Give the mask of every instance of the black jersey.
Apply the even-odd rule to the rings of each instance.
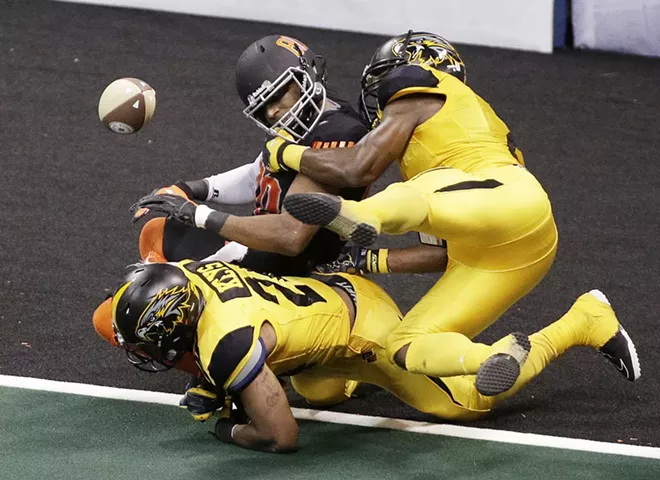
[[[250,249],[241,263],[244,267],[261,272],[279,275],[306,275],[317,265],[334,261],[340,252],[343,242],[338,235],[326,229],[320,229],[300,255],[293,257]],[[337,148],[354,146],[368,131],[357,112],[344,101],[330,100],[338,105],[337,109],[327,110],[322,113],[317,124],[300,144],[313,148]],[[261,164],[256,193],[255,215],[280,213],[283,201],[298,172],[288,171],[270,172]],[[339,195],[349,200],[361,200],[367,188],[340,189]]]

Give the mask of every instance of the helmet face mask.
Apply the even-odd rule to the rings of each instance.
[[[124,349],[130,363],[142,370],[153,372],[168,370],[188,351],[192,351],[195,335],[195,328],[204,306],[204,298],[198,290],[176,266],[165,264],[150,264],[134,270],[128,274],[114,296],[112,305],[113,325],[116,340]]]
[[[278,35],[272,35],[256,41],[244,51],[238,61],[236,71],[236,85],[238,93],[245,105],[244,114],[270,136],[278,136],[299,142],[316,126],[323,110],[326,98],[325,82],[326,78],[325,62],[321,56],[316,55],[303,43],[290,37]],[[294,86],[300,93],[299,98],[272,124],[266,117],[267,108],[284,97]]]
[[[155,351],[150,354],[146,352],[151,350],[149,345],[142,345],[132,346],[124,345],[124,351],[129,362],[135,367],[143,371],[150,373],[157,373],[170,370],[175,364],[175,360],[165,360],[167,359],[158,360],[154,355]]]
[[[361,114],[365,122],[373,128],[379,123],[378,108],[378,89],[383,79],[394,69],[403,65],[410,64],[427,65],[450,74],[465,82],[465,66],[456,49],[444,38],[436,34],[424,32],[414,32],[410,30],[406,34],[393,37],[379,47],[364,70],[361,83],[361,92],[359,104]]]
[[[253,93],[248,96],[249,105],[243,111],[244,115],[250,119],[270,136],[280,136],[289,140],[281,131],[285,132],[293,138],[295,142],[301,141],[318,123],[326,97],[326,89],[322,84],[313,80],[308,72],[298,68],[290,67],[273,82],[267,81]],[[292,83],[298,86],[300,93],[298,100],[277,120],[272,124],[267,120],[265,112],[269,105],[280,100],[288,91]]]

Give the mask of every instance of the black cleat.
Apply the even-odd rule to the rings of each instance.
[[[285,210],[298,220],[306,224],[323,226],[345,238],[349,239],[360,246],[370,246],[378,236],[378,232],[375,227],[356,218],[352,218],[347,212],[342,212],[342,200],[338,196],[320,193],[311,193],[309,194],[293,194],[286,197],[283,204]]]
[[[641,377],[641,368],[639,358],[634,344],[625,330],[621,325],[618,332],[607,342],[599,349],[600,353],[609,360],[626,379],[630,381],[634,381]]]
[[[494,354],[481,364],[477,373],[476,380],[476,388],[483,396],[494,396],[509,390],[515,383],[520,375],[521,367],[525,362],[531,347],[529,339],[525,334],[517,332],[510,335],[512,338],[508,346],[508,351]]]

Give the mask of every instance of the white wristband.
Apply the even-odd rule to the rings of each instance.
[[[205,228],[205,223],[209,216],[214,210],[205,205],[200,205],[196,208],[195,215],[195,223],[198,228]]]

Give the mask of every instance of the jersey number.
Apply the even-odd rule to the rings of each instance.
[[[280,212],[280,199],[282,191],[278,179],[267,174],[263,164],[261,164],[259,174],[257,179],[256,206],[254,213],[256,215],[267,213],[276,214]]]
[[[279,304],[279,301],[276,295],[266,292],[264,288],[272,287],[284,296],[288,300],[297,306],[304,307],[320,302],[327,302],[324,298],[310,287],[306,285],[292,285],[302,293],[295,292],[295,291],[278,283],[265,279],[251,277],[247,277],[246,282],[252,289],[257,294],[265,300]]]

